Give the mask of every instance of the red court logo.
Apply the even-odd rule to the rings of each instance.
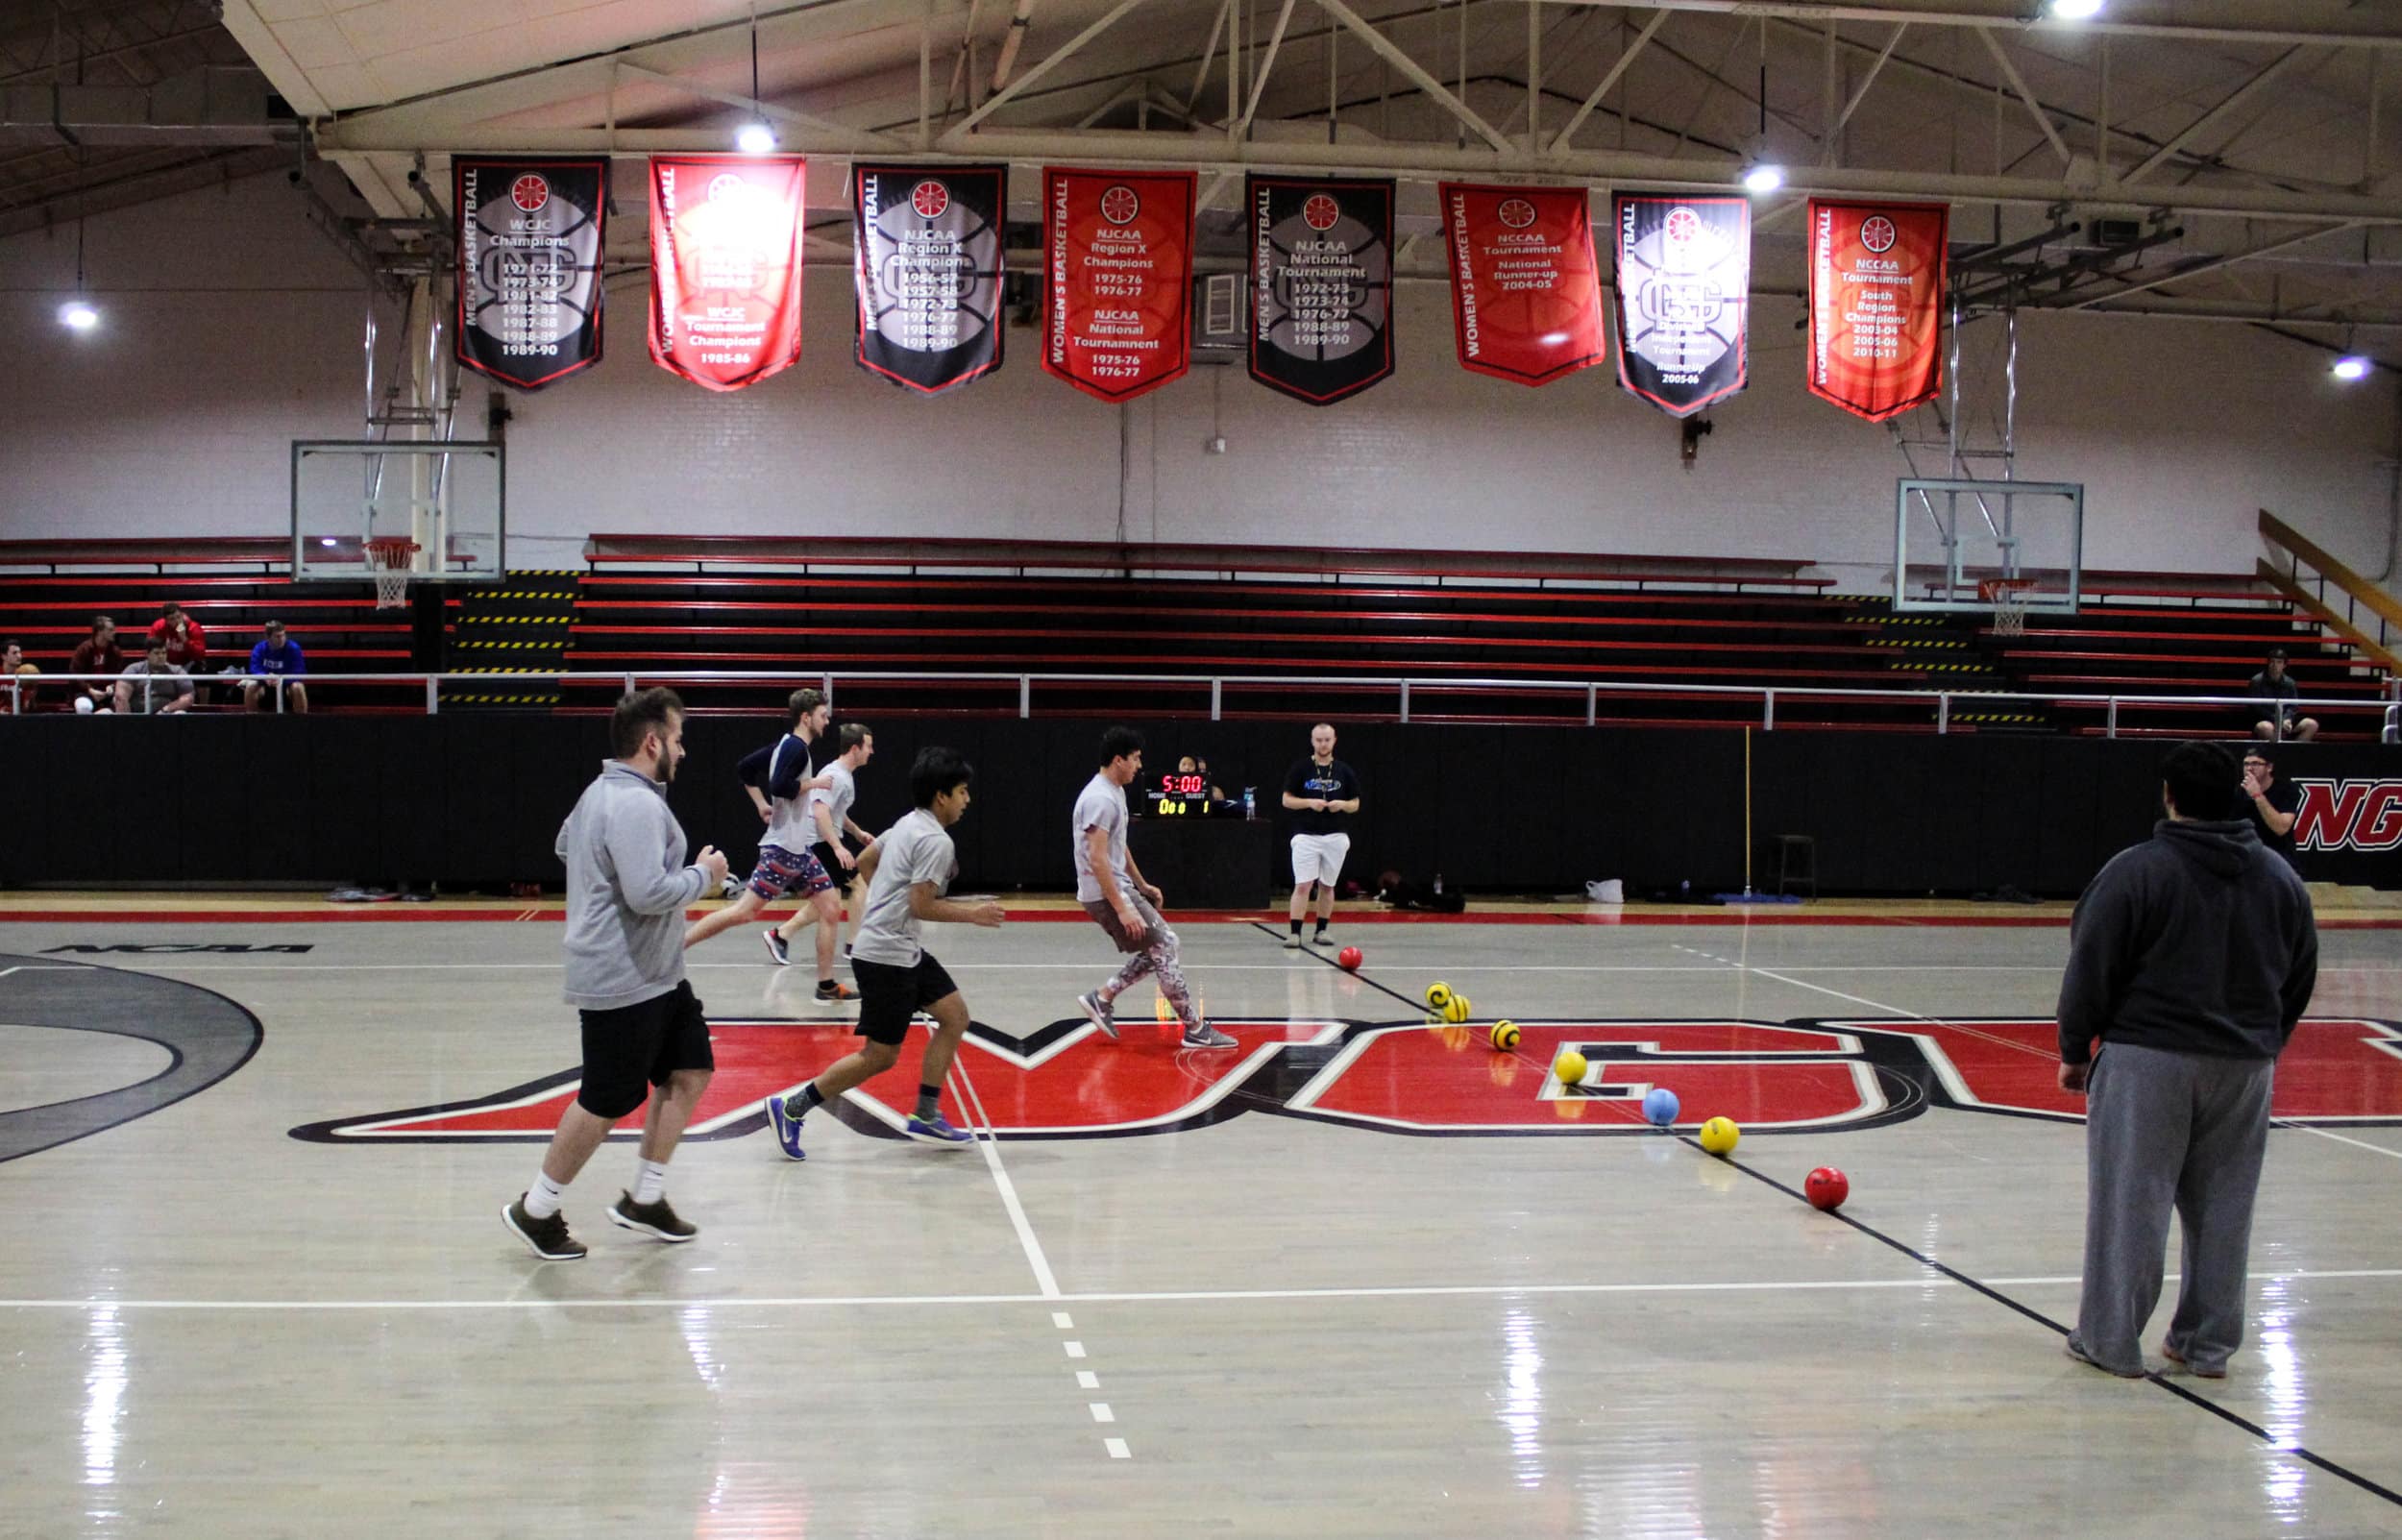
[[[2344,850],[2365,853],[2390,851],[2402,846],[2402,780],[2298,779],[2294,781],[2301,794],[2293,832],[2297,850]]]
[[[2055,1085],[2057,1027],[2048,1020],[1845,1021],[1524,1021],[1517,1052],[1494,1053],[1480,1027],[1415,1022],[1216,1020],[1239,1044],[1234,1052],[1182,1050],[1174,1028],[1150,1029],[1128,1017],[1123,1041],[1112,1043],[1083,1020],[1056,1022],[1022,1039],[976,1023],[943,1097],[946,1116],[1007,1139],[1123,1137],[1200,1128],[1251,1112],[1392,1135],[1451,1137],[1652,1134],[1639,1110],[1646,1092],[1662,1087],[1680,1098],[1682,1131],[1723,1114],[1755,1135],[1865,1130],[1915,1118],[1929,1108],[2055,1120],[2080,1119],[2084,1104]],[[2279,1063],[2272,1108],[2289,1124],[2402,1122],[2402,1028],[2367,1019],[2306,1020]],[[767,1129],[766,1100],[795,1090],[856,1046],[848,1023],[723,1019],[710,1024],[718,1069],[687,1130],[690,1139],[733,1138]],[[471,1100],[343,1118],[292,1129],[294,1138],[331,1143],[546,1140],[580,1086],[573,1068]],[[908,1112],[872,1083],[829,1111],[856,1133],[898,1138]],[[1578,1082],[1563,1085],[1553,1067],[1572,1048],[1588,1065]],[[912,1063],[886,1077],[898,1097],[917,1085]],[[617,1137],[638,1137],[640,1110],[619,1124]],[[913,1032],[904,1059],[922,1052],[925,1035]]]

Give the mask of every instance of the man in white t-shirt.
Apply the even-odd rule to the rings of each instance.
[[[919,926],[926,919],[998,928],[1005,915],[997,900],[957,901],[944,896],[959,868],[949,830],[968,808],[973,769],[952,748],[929,747],[919,752],[911,770],[914,809],[878,839],[879,856],[852,956],[861,1003],[857,1035],[868,1039],[858,1051],[837,1062],[791,1096],[769,1098],[771,1117],[781,1150],[792,1161],[806,1158],[797,1141],[802,1120],[812,1111],[895,1065],[914,1014],[930,1014],[937,1028],[922,1059],[917,1103],[904,1132],[920,1142],[957,1146],[973,1138],[948,1123],[940,1111],[940,1094],[948,1067],[969,1023],[968,1007],[946,971],[923,946]]]
[[[861,723],[846,722],[833,734],[839,756],[824,768],[823,778],[830,784],[807,793],[805,812],[816,839],[810,850],[837,886],[818,894],[780,924],[767,931],[769,950],[779,964],[789,964],[789,944],[805,926],[818,925],[817,951],[820,978],[832,978],[836,937],[845,906],[849,909],[853,941],[864,913],[865,888],[853,880],[868,850],[875,845],[875,839],[848,817],[856,797],[855,774],[873,755],[873,735]],[[845,834],[857,842],[858,856],[845,843]]]
[[[1077,797],[1072,818],[1072,850],[1079,902],[1129,959],[1107,983],[1078,998],[1078,1006],[1113,1040],[1119,1036],[1113,1010],[1115,997],[1146,975],[1156,975],[1160,990],[1184,1025],[1183,1047],[1211,1049],[1238,1047],[1237,1039],[1209,1026],[1191,999],[1179,962],[1179,941],[1158,912],[1164,893],[1143,879],[1127,847],[1128,811],[1124,789],[1141,772],[1143,742],[1140,732],[1115,725],[1101,735],[1098,770]]]

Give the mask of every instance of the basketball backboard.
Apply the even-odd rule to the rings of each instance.
[[[2003,480],[1903,478],[1898,481],[1893,604],[1896,611],[1980,612],[1995,609],[1994,587],[2006,583],[2030,612],[2076,613],[2081,576],[2083,489],[2081,484]]]
[[[407,571],[410,582],[491,582],[506,575],[503,446],[494,442],[295,441],[292,446],[292,577],[304,581],[366,581],[371,575],[365,544],[371,540],[408,539],[419,546]]]

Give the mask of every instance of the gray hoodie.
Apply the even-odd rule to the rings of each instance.
[[[607,760],[562,826],[554,848],[567,868],[568,922],[565,942],[565,1001],[583,1010],[611,1010],[640,1003],[673,990],[685,977],[683,950],[684,910],[703,893],[709,880],[700,868],[685,865],[686,836],[666,803],[663,786],[623,761]]]

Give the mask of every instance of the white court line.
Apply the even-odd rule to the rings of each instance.
[[[1096,1390],[1100,1387],[1097,1374],[1091,1371],[1076,1371],[1078,1388],[1088,1390]]]
[[[1096,1402],[1087,1404],[1094,1422],[1102,1424],[1114,1423],[1116,1419],[1113,1410],[1107,1403]]]
[[[1000,1158],[991,1120],[984,1116],[980,1097],[976,1096],[964,1062],[955,1058],[950,1067],[963,1089],[962,1101],[975,1109],[970,1125],[982,1124],[982,1133],[975,1139],[996,1186],[1043,1298],[1059,1298],[1062,1291]]]
[[[1719,958],[1728,968],[1751,973],[1793,987],[1825,994],[1901,1018],[1936,1025],[1953,1025],[1948,1018],[1935,1017],[1787,976],[1760,966]],[[2306,1133],[2402,1161],[2402,1151],[2374,1144],[2307,1124],[2272,1119],[2272,1126],[2289,1131]]]
[[[1112,1437],[1103,1440],[1105,1449],[1111,1458],[1117,1459],[1131,1458],[1131,1452],[1126,1439]]]
[[[1056,1329],[1063,1330],[1072,1330],[1072,1317],[1066,1312],[1052,1312],[1052,1321]]]
[[[457,1311],[482,1309],[803,1309],[824,1308],[1013,1307],[1066,1301],[1117,1304],[1257,1303],[1396,1299],[1782,1292],[1867,1292],[1957,1288],[1965,1285],[1937,1273],[1900,1278],[1597,1283],[1524,1283],[1107,1292],[1047,1296],[1036,1294],[732,1297],[652,1296],[644,1298],[382,1300],[172,1300],[103,1298],[0,1298],[0,1309],[257,1311]],[[2402,1280],[2402,1267],[2286,1271],[2250,1274],[2253,1283],[2312,1280]],[[2077,1285],[2079,1275],[1999,1276],[1979,1281],[1994,1288]],[[1089,1357],[1082,1341],[1068,1340],[1062,1347],[1070,1360]],[[2169,1272],[2164,1281],[2177,1283],[2180,1275]]]

